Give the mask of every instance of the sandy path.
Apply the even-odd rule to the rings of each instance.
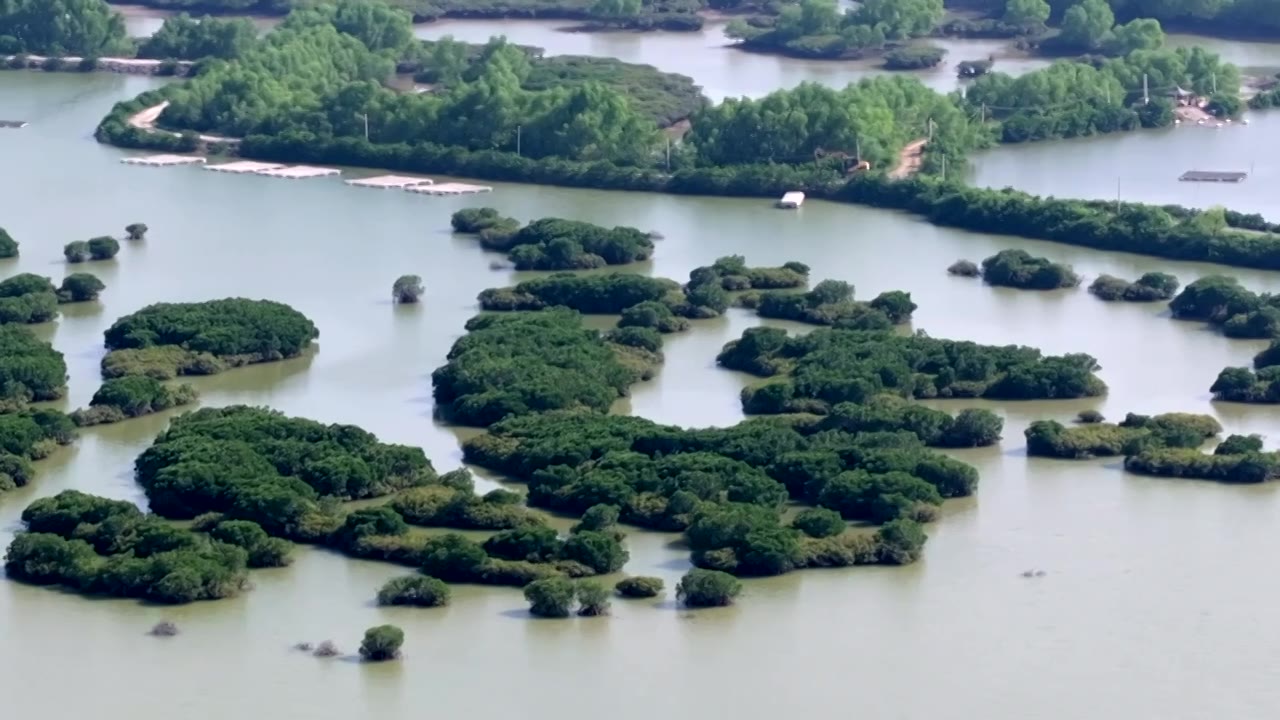
[[[168,106],[169,102],[165,101],[157,105],[145,109],[129,117],[127,121],[130,126],[149,132],[161,132],[179,136],[179,133],[159,129],[155,125],[159,117]],[[201,141],[215,143],[239,143],[240,139],[214,135],[199,135]]]
[[[923,161],[923,150],[927,143],[927,139],[919,139],[908,144],[900,151],[897,166],[888,174],[891,179],[901,179],[912,175],[921,168]]]

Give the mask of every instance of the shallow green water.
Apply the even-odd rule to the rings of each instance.
[[[93,143],[92,128],[112,103],[149,87],[152,80],[104,75],[0,74],[0,117],[31,121],[23,131],[0,131],[0,223],[22,242],[22,259],[0,265],[0,277],[24,270],[62,277],[61,245],[143,220],[152,228],[148,241],[128,245],[113,263],[89,266],[109,285],[100,304],[38,329],[68,356],[71,407],[86,403],[96,387],[102,332],[115,318],[149,303],[241,295],[286,301],[313,318],[322,331],[314,357],[199,379],[205,404],[261,403],[293,414],[362,425],[387,440],[422,445],[440,470],[457,466],[459,431],[432,422],[429,377],[474,311],[476,292],[512,280],[470,241],[447,233],[449,213],[479,202],[524,219],[552,215],[656,229],[666,236],[646,271],[674,278],[733,251],[760,265],[800,259],[822,277],[852,281],[864,298],[886,289],[909,289],[920,306],[914,325],[934,335],[1093,353],[1112,394],[1092,402],[992,404],[1008,421],[1001,447],[958,453],[983,473],[978,497],[948,506],[931,532],[925,559],[913,567],[799,573],[749,584],[737,608],[689,615],[667,603],[616,603],[611,619],[532,622],[518,591],[459,587],[453,607],[438,611],[375,608],[374,590],[404,569],[304,550],[292,568],[255,573],[255,589],[236,599],[174,609],[82,598],[0,580],[0,670],[4,715],[148,719],[225,717],[299,719],[456,717],[643,718],[820,716],[1077,720],[1089,716],[1186,719],[1267,717],[1280,700],[1271,663],[1279,623],[1270,611],[1280,576],[1257,559],[1275,535],[1276,490],[1128,477],[1112,463],[1028,461],[1020,432],[1032,418],[1071,418],[1078,410],[1215,412],[1231,430],[1276,435],[1274,409],[1211,404],[1206,390],[1223,365],[1246,364],[1260,344],[1225,340],[1198,325],[1170,321],[1160,307],[1103,305],[1082,290],[1041,294],[996,290],[944,274],[949,263],[1016,246],[1071,262],[1087,277],[1168,269],[1187,282],[1215,268],[944,230],[890,212],[814,202],[797,212],[776,211],[764,200],[690,198],[504,185],[477,201],[348,188],[337,180],[287,181],[209,173],[195,168],[151,169],[121,165],[122,152]],[[663,422],[726,425],[737,421],[742,377],[714,368],[715,353],[756,319],[737,311],[669,341],[662,375],[636,388],[629,411]],[[154,417],[91,430],[73,447],[42,464],[33,487],[0,497],[0,542],[6,543],[30,500],[69,488],[140,501],[130,464],[167,420]],[[405,662],[377,667],[316,659],[289,650],[295,641],[332,639],[351,652],[365,627],[382,622],[401,624],[408,636]],[[679,578],[688,556],[661,534],[634,532],[627,572]],[[392,307],[389,283],[409,271],[423,276],[428,291],[421,308]],[[176,620],[183,634],[165,641],[144,635],[162,617]],[[1251,288],[1280,290],[1276,274],[1237,272]],[[1047,571],[1039,580],[1018,577],[1028,567]],[[1094,191],[1087,179],[1069,190]]]

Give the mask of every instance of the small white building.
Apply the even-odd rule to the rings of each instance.
[[[784,209],[795,209],[801,207],[805,199],[805,193],[798,191],[792,191],[784,194],[782,198],[778,201],[777,206]]]

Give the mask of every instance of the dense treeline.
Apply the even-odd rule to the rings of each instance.
[[[141,43],[138,49],[138,57],[156,59],[198,60],[206,58],[214,58],[230,60],[238,58],[254,46],[258,39],[258,30],[251,20],[243,18],[217,18],[207,17],[195,19],[183,13],[166,19],[159,30]]]
[[[0,326],[10,324],[36,324],[50,321],[58,316],[58,298],[56,289],[48,278],[28,273],[22,273],[0,281]]]
[[[557,273],[522,282],[513,287],[489,289],[478,295],[481,309],[506,311],[519,310],[533,310],[561,306],[586,314],[618,314],[638,304],[648,302],[660,302],[666,305],[677,315],[688,317],[710,317],[720,314],[725,308],[702,305],[700,295],[686,293],[675,281],[626,273],[613,273],[597,275],[577,275],[570,273]]]
[[[1161,448],[1197,448],[1222,431],[1220,424],[1212,416],[1183,413],[1170,413],[1152,416],[1129,413],[1123,421],[1117,424],[1097,422],[1069,428],[1055,421],[1035,421],[1025,431],[1028,455],[1074,459],[1126,455],[1135,455],[1145,450]]]
[[[207,539],[196,533],[176,527],[155,516],[144,514],[131,503],[100,498],[75,491],[65,491],[55,496],[36,500],[21,514],[25,529],[16,535],[5,553],[5,570],[10,578],[40,585],[60,585],[85,594],[135,598],[172,604],[231,597],[246,587],[249,550],[227,541]]]
[[[545,56],[541,48],[514,46],[526,54],[529,66],[528,73],[519,78],[521,88],[527,91],[539,92],[557,88],[578,88],[588,84],[599,84],[623,94],[633,109],[664,127],[686,118],[708,103],[699,86],[689,76],[661,71],[652,66],[627,63],[614,58],[564,55]],[[438,40],[423,41],[410,45],[397,65],[400,71],[413,72],[416,80],[438,87],[453,88],[481,77],[493,52],[504,44],[496,38],[485,44],[463,43],[446,36]]]
[[[1099,276],[1089,287],[1089,292],[1103,301],[1150,302],[1171,300],[1177,292],[1180,284],[1176,277],[1169,274],[1158,272],[1149,272],[1132,282],[1106,274]]]
[[[1018,249],[1002,250],[981,262],[981,272],[983,280],[990,285],[1011,287],[1023,289],[1048,290],[1078,286],[1080,278],[1069,265],[1055,263],[1043,257],[1034,257],[1025,251]]]
[[[60,56],[70,55],[92,57],[132,53],[133,47],[127,35],[122,17],[101,0],[5,0],[0,6],[0,55],[23,53]]]
[[[871,397],[863,404],[839,403],[815,426],[822,430],[838,430],[851,433],[866,432],[910,432],[927,446],[952,448],[990,446],[999,442],[1003,428],[1003,420],[992,412],[980,409],[966,409],[954,416],[907,400],[899,396],[886,394]]]
[[[833,405],[846,402],[863,403],[873,396],[885,393],[918,398],[1056,399],[1095,396],[1104,393],[1107,386],[1093,373],[1099,368],[1095,359],[1087,355],[1043,356],[1038,349],[1021,346],[988,346],[970,342],[935,339],[921,333],[905,337],[883,332],[822,329],[801,337],[789,337],[784,330],[773,328],[750,328],[738,339],[727,344],[716,360],[727,368],[778,379],[760,386],[745,388],[742,394],[743,408],[753,413],[828,412]]]
[[[1150,18],[1183,30],[1198,32],[1220,33],[1230,36],[1248,36],[1271,37],[1280,36],[1280,18],[1275,0],[1107,0],[1107,4],[1119,18]],[[1071,6],[1077,4],[1078,0],[1049,0],[1055,15],[1060,16]]]
[[[229,367],[252,363],[273,361],[298,356],[318,337],[318,331],[308,318],[287,305],[271,301],[230,298],[196,303],[162,303],[151,305],[118,320],[104,333],[108,353],[103,360],[103,376],[146,375],[160,380],[176,376],[213,374]]]
[[[1216,399],[1234,402],[1266,404],[1280,403],[1280,366],[1271,365],[1253,370],[1241,367],[1229,367],[1222,370],[1209,389]]]
[[[170,387],[151,377],[139,374],[106,380],[93,396],[88,408],[76,411],[70,415],[77,426],[85,426],[111,423],[165,410],[194,402],[197,398],[196,391],[189,384]]]
[[[0,326],[0,407],[10,407],[34,401],[54,400],[62,397],[67,379],[67,368],[62,353],[54,350],[50,343],[41,340],[24,328],[13,326]]]
[[[911,431],[845,430],[838,426],[799,422],[749,421],[731,428],[696,430],[658,425],[640,418],[557,412],[507,419],[491,427],[489,433],[463,442],[467,461],[502,472],[529,484],[529,504],[579,516],[602,502],[619,507],[621,520],[646,528],[685,531],[697,565],[743,575],[776,574],[799,568],[911,562],[918,556],[925,539],[916,519],[928,519],[942,499],[972,494],[978,478],[973,468],[928,450]],[[884,523],[874,535],[845,531],[843,524],[801,523],[796,529],[782,525],[780,511],[789,498],[826,507],[849,519]]]
[[[1172,125],[1174,120],[1172,94],[1180,88],[1209,98],[1223,114],[1234,115],[1240,108],[1240,70],[1203,47],[1168,49],[1141,49],[1096,65],[1077,61],[1058,61],[1047,68],[1015,77],[999,72],[983,74],[967,87],[963,102],[974,116],[997,119],[1002,142],[1021,142]],[[1144,102],[1144,77],[1151,102]]]
[[[584,328],[576,311],[556,309],[546,311],[477,316],[466,323],[467,334],[454,343],[447,357],[448,363],[433,372],[434,398],[442,413],[453,421],[465,425],[488,426],[505,417],[558,409],[581,408],[603,413],[637,381],[648,376],[659,361],[656,355],[613,343],[598,332]],[[648,360],[648,364],[633,361],[638,357]]]
[[[482,248],[505,253],[518,270],[564,270],[598,268],[608,265],[621,265],[649,259],[655,246],[648,234],[631,227],[608,228],[590,223],[556,218],[542,218],[522,227],[513,219],[499,215],[493,208],[469,208],[453,213],[452,224],[456,232],[478,233]]]
[[[1205,454],[1196,449],[1158,446],[1145,449],[1125,459],[1125,468],[1132,472],[1157,476],[1212,480],[1231,484],[1253,484],[1280,478],[1280,453],[1263,451],[1261,437],[1231,435],[1215,448],[1213,454]]]
[[[802,287],[807,284],[811,268],[803,263],[792,261],[778,267],[749,267],[744,257],[739,255],[719,257],[712,265],[697,268],[691,272],[690,284],[696,286],[709,281],[712,274],[718,278],[721,286],[728,291],[789,289]]]
[[[539,516],[531,513],[522,504],[522,496],[500,488],[481,496],[475,494],[473,481],[468,471],[461,470],[443,474],[436,484],[402,491],[392,499],[390,506],[410,524],[428,527],[443,527],[468,530],[499,530],[516,528],[528,525],[539,525],[543,522]]]
[[[884,330],[910,321],[912,314],[917,307],[908,293],[901,291],[886,291],[868,302],[854,301],[854,285],[842,281],[824,280],[807,293],[763,293],[749,301],[761,317],[785,319],[814,324],[864,330]]]

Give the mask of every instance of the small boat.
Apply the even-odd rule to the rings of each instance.
[[[786,192],[781,199],[777,202],[777,207],[785,209],[796,209],[802,206],[805,199],[805,193],[797,191]]]

